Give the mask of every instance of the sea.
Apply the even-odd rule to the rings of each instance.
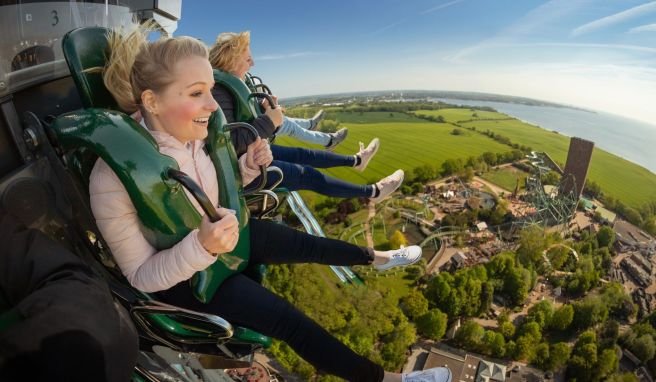
[[[514,103],[456,99],[452,98],[433,98],[432,100],[458,105],[481,106],[487,106],[521,120],[548,130],[556,131],[564,135],[579,137],[595,142],[595,145],[607,151],[644,167],[656,174],[656,125],[654,125],[612,114],[602,112],[566,107],[538,106]]]

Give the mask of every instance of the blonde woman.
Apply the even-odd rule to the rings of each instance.
[[[279,167],[283,172],[284,176],[281,186],[291,190],[310,190],[333,197],[367,197],[375,203],[381,201],[397,189],[402,183],[404,176],[403,170],[398,170],[374,184],[364,185],[346,182],[319,172],[315,168],[329,168],[343,166],[352,167],[363,172],[379,148],[379,138],[374,138],[367,147],[360,143],[360,151],[354,155],[342,155],[329,152],[302,148],[271,145],[274,160],[273,165]],[[218,36],[216,43],[210,48],[210,61],[214,67],[244,80],[248,71],[254,64],[250,50],[250,32],[240,33],[223,33]],[[262,137],[267,138],[276,133],[278,126],[284,125],[285,118],[280,107],[273,108],[265,101],[265,113],[252,122]],[[229,122],[235,122],[233,95],[227,88],[217,84],[212,92]],[[234,131],[231,136],[237,152],[243,152],[250,137],[239,131]]]
[[[91,206],[98,226],[123,274],[134,287],[145,292],[156,293],[163,301],[184,307],[219,315],[236,324],[251,328],[263,334],[285,341],[301,356],[320,370],[354,381],[448,381],[450,375],[447,369],[436,369],[430,372],[430,379],[385,372],[380,366],[355,353],[290,304],[242,274],[233,275],[221,285],[210,302],[205,305],[194,298],[188,280],[196,272],[204,269],[235,247],[238,237],[237,219],[229,210],[218,208],[222,220],[212,223],[205,215],[199,227],[169,249],[158,251],[148,242],[141,230],[136,210],[120,180],[102,160],[97,161],[90,178]],[[123,37],[116,32],[110,34],[110,56],[103,73],[105,84],[122,109],[127,113],[141,112],[144,126],[157,142],[161,152],[174,158],[182,170],[197,182],[214,203],[218,203],[217,173],[208,156],[202,149],[210,115],[218,107],[211,93],[214,83],[207,48],[196,39],[187,37],[167,38],[149,43],[145,31],[137,30]],[[251,219],[250,224],[251,261],[269,264],[310,262],[341,265],[372,264],[380,269],[413,263],[421,257],[421,249],[415,246],[395,251],[380,252],[336,240],[316,237],[270,222]],[[259,139],[248,146],[247,152],[238,159],[245,185],[255,177],[259,165],[267,165],[271,160],[271,153],[265,140]]]

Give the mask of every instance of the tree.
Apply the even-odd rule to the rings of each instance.
[[[523,337],[527,337],[535,344],[539,343],[542,338],[541,329],[540,325],[537,322],[527,321],[519,328],[519,336]]]
[[[536,346],[534,350],[533,359],[532,357],[531,362],[535,363],[539,368],[545,369],[548,363],[550,355],[550,351],[549,344],[545,342],[542,342]]]
[[[533,358],[534,354],[535,347],[535,343],[533,339],[528,336],[521,336],[516,339],[515,346],[514,358],[517,360],[529,360]]]
[[[568,362],[567,373],[567,378],[575,378],[579,381],[587,381],[591,380],[592,374],[594,369],[597,365],[597,354],[596,337],[594,331],[588,330],[580,335],[572,351],[572,355]]]
[[[599,356],[598,359],[597,365],[594,369],[594,380],[604,380],[618,369],[619,361],[616,351],[613,347],[609,349],[604,349]]]
[[[455,136],[462,135],[465,133],[460,129],[458,128],[454,128],[451,133],[453,135],[457,135]]]
[[[408,295],[404,296],[400,301],[401,307],[404,312],[409,318],[413,320],[423,315],[428,312],[428,301],[421,292],[415,289],[411,291]]]
[[[417,319],[417,328],[421,334],[433,340],[438,341],[444,336],[447,328],[447,315],[438,309],[432,309]]]
[[[484,334],[482,341],[482,346],[485,353],[491,355],[495,357],[504,357],[506,350],[506,342],[502,334],[491,330],[487,330]]]
[[[550,324],[550,328],[557,331],[563,331],[568,329],[573,319],[574,314],[574,310],[572,305],[566,304],[556,310],[553,315]]]
[[[608,309],[601,299],[597,297],[589,297],[574,304],[574,315],[572,323],[576,329],[585,329],[605,321],[608,315]]]
[[[654,357],[656,350],[656,345],[652,336],[647,334],[637,337],[632,343],[629,344],[629,348],[642,362],[646,362]]]
[[[456,333],[454,340],[459,345],[469,349],[478,349],[484,334],[484,330],[479,324],[474,321],[470,320],[461,325],[461,326]]]
[[[552,319],[554,312],[553,305],[549,300],[545,299],[532,306],[528,311],[528,319],[537,323],[541,329],[548,327]]]
[[[446,176],[458,173],[464,169],[464,165],[462,160],[458,158],[459,159],[449,159],[445,160],[442,164],[442,173],[445,177]]]
[[[606,247],[610,248],[613,244],[615,239],[615,234],[614,230],[610,227],[606,226],[602,226],[596,236],[599,247]]]
[[[542,253],[547,247],[547,241],[544,229],[536,225],[525,228],[520,232],[519,245],[517,252],[518,258],[523,265],[526,266],[533,264],[538,264],[542,259]]]
[[[424,182],[433,179],[437,176],[437,172],[435,168],[427,163],[420,166],[414,168],[412,171],[415,181]]]
[[[396,229],[390,237],[389,240],[390,249],[397,249],[401,247],[403,244],[403,246],[407,245],[407,240],[402,232]]]
[[[502,335],[507,339],[511,339],[514,335],[516,330],[515,326],[512,322],[508,321],[505,321],[499,325],[499,330]]]
[[[529,286],[525,276],[526,269],[520,268],[512,268],[504,278],[503,291],[510,299],[513,305],[521,305],[526,299],[528,295]]]
[[[491,152],[485,152],[481,155],[481,159],[486,163],[491,166],[493,166],[497,164],[497,156],[495,153]]]
[[[609,377],[606,381],[607,382],[640,382],[640,381],[636,375],[632,373],[626,372],[628,373],[616,374],[615,374]]]
[[[568,345],[564,342],[560,342],[555,344],[550,345],[548,362],[545,365],[544,369],[547,370],[552,370],[550,371],[561,369],[566,363],[569,358],[570,354],[570,349]]]

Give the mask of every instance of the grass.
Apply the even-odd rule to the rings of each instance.
[[[337,148],[336,153],[351,155],[358,151],[358,141],[367,144],[375,137],[379,137],[381,143],[379,151],[363,174],[351,168],[336,168],[325,170],[328,174],[344,180],[360,184],[372,183],[388,175],[401,167],[409,175],[412,169],[426,163],[440,167],[445,159],[465,158],[479,155],[486,151],[499,152],[511,151],[509,147],[496,142],[480,134],[468,131],[458,136],[452,135],[453,125],[439,124],[426,121],[401,113],[395,113],[393,118],[387,113],[379,113],[365,113],[361,116],[357,113],[340,113],[336,115],[349,130],[349,137]],[[286,137],[276,138],[276,143],[283,144],[319,148]],[[355,123],[354,120],[363,120],[367,123]],[[333,118],[334,114],[329,114],[327,118]]]
[[[340,120],[349,130],[349,137],[337,148],[336,153],[351,155],[357,151],[359,141],[367,143],[376,136],[381,142],[380,150],[363,173],[350,168],[337,168],[324,170],[330,175],[359,184],[372,183],[400,168],[404,169],[407,177],[412,169],[426,163],[439,167],[444,160],[477,156],[486,151],[497,152],[507,152],[511,149],[479,133],[465,129],[463,135],[451,135],[454,125],[447,123],[433,123],[415,117],[409,114],[394,112],[341,112],[329,111],[327,118]],[[656,199],[656,174],[640,166],[600,149],[594,149],[588,178],[598,183],[606,194],[621,200],[627,205],[638,208],[645,203]],[[461,123],[465,127],[474,127],[479,131],[489,130],[507,137],[514,143],[529,146],[535,150],[546,152],[559,163],[565,162],[569,145],[569,137],[513,119],[504,114],[477,110],[476,113],[481,120]],[[441,109],[443,110],[416,111],[417,114],[442,115],[448,123],[472,119],[472,109]],[[281,144],[318,148],[286,137],[276,139],[276,143]],[[497,180],[508,184],[508,180]],[[514,189],[514,180],[510,189]]]
[[[448,109],[432,110],[421,110],[413,112],[418,115],[431,116],[436,117],[440,115],[449,123],[456,123],[464,121],[492,119],[505,119],[512,118],[507,115],[501,113],[465,108],[446,108]]]
[[[481,177],[511,192],[515,189],[517,178],[519,178],[520,182],[520,190],[523,190],[525,188],[525,184],[524,179],[531,174],[512,167],[505,167],[493,170],[483,174]]]

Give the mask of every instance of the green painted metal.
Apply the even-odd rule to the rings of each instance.
[[[96,107],[119,110],[116,102],[104,85],[100,70],[88,70],[92,68],[100,68],[104,67],[108,55],[107,28],[97,27],[77,28],[69,32],[62,39],[62,49],[74,81],[80,95],[81,100],[85,108]]]
[[[67,156],[69,169],[86,185],[92,168],[98,156],[102,157],[117,174],[126,187],[142,221],[148,232],[148,239],[158,249],[170,247],[198,225],[200,217],[187,198],[180,185],[166,178],[166,168],[171,167],[177,169],[177,163],[170,158],[160,154],[152,137],[125,115],[94,109],[83,112],[70,113],[57,120],[53,127],[61,144],[67,149],[74,150],[73,154]],[[231,254],[223,255],[213,266],[202,272],[198,272],[191,281],[197,298],[201,301],[208,302],[224,279],[232,274],[245,268],[250,250],[249,246],[248,213],[245,206],[236,157],[228,136],[223,130],[225,119],[222,113],[214,113],[209,126],[208,151],[217,171],[219,186],[219,205],[236,210],[240,225],[240,239],[236,248]],[[104,67],[108,53],[107,34],[109,30],[101,27],[87,27],[74,30],[66,34],[62,43],[65,57],[83,104],[87,108],[102,108],[118,110],[116,102],[104,85],[100,71],[88,69]],[[186,326],[165,315],[151,315],[152,323],[176,336],[207,336],[207,331]],[[227,81],[236,84],[239,79],[224,72]],[[271,343],[267,336],[261,336],[259,343],[265,346]],[[247,338],[240,338],[236,333],[234,337],[237,341],[250,342]],[[228,176],[226,169],[231,169],[232,176]],[[248,333],[248,338],[259,338]],[[245,329],[244,333],[253,332]]]
[[[237,157],[230,139],[230,133],[223,130],[226,121],[222,112],[214,112],[210,118],[208,130],[208,136],[206,140],[207,150],[216,169],[219,188],[219,204],[223,207],[236,211],[240,229],[239,239],[235,248],[228,256],[221,255],[221,261],[217,261],[203,272],[198,272],[191,281],[198,299],[205,302],[210,301],[215,292],[223,281],[232,274],[243,271],[247,266],[250,253],[250,232],[248,224],[249,217],[244,198],[241,176],[238,169]],[[226,173],[225,169],[232,169]]]
[[[236,340],[240,340],[247,343],[252,343],[261,344],[264,348],[268,348],[271,346],[272,340],[271,338],[258,333],[252,330],[246,328],[240,327],[235,327],[235,331],[233,337]]]
[[[249,98],[251,90],[241,79],[229,73],[214,68],[214,82],[227,88],[231,93],[235,101],[234,103],[235,111],[235,120],[241,122],[251,122],[259,115],[257,111],[256,100]]]
[[[57,118],[52,126],[60,145],[66,149],[86,148],[101,157],[117,175],[125,187],[137,211],[145,237],[158,250],[169,248],[178,242],[199,225],[201,217],[187,197],[181,185],[167,178],[166,173],[169,168],[179,169],[175,160],[159,153],[156,143],[150,134],[128,116],[119,112],[92,108],[84,111],[68,113]],[[222,254],[216,262],[204,271],[198,272],[192,280],[196,297],[203,302],[209,302],[223,280],[246,267],[249,255],[249,233],[247,227],[248,217],[240,191],[239,177],[234,170],[229,174],[222,172],[222,168],[235,169],[227,164],[235,159],[230,145],[225,145],[226,135],[222,132],[221,118],[212,117],[209,129],[221,132],[212,134],[217,137],[211,145],[216,150],[211,156],[217,169],[221,205],[239,211],[241,233],[237,248],[229,254]]]

